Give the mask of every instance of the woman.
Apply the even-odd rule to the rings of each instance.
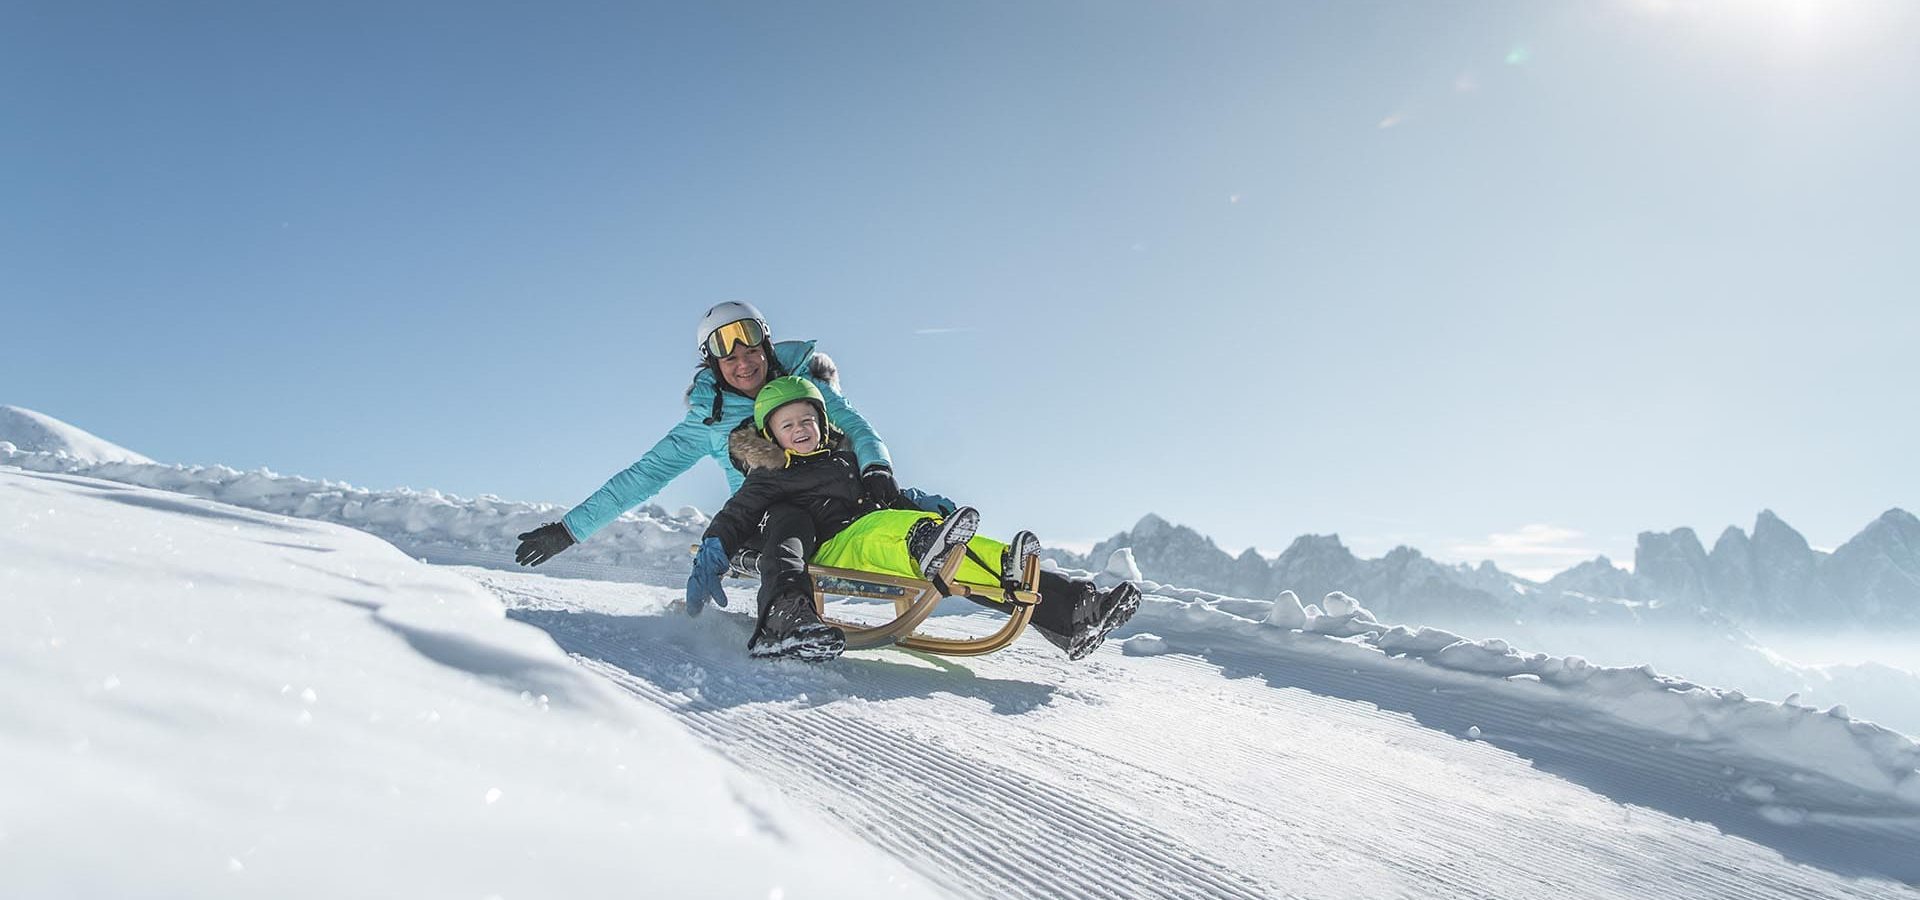
[[[601,488],[558,521],[519,535],[516,562],[536,566],[592,535],[630,509],[646,501],[705,456],[714,458],[728,477],[730,492],[739,490],[746,476],[730,459],[727,439],[736,426],[753,418],[755,398],[770,379],[791,374],[808,380],[820,391],[827,416],[846,437],[858,466],[863,494],[880,508],[894,507],[904,498],[892,474],[889,452],[875,431],[838,390],[837,372],[829,358],[815,351],[813,341],[773,341],[766,319],[750,303],[726,302],[713,307],[701,318],[696,337],[702,364],[687,392],[688,415],[630,467],[610,478]],[[1092,651],[1138,607],[1138,590],[1128,583],[1102,594],[1090,581],[1077,581],[1043,570],[1040,587],[1043,600],[1035,612],[1032,627],[1075,660]],[[931,510],[950,514],[955,505],[939,497],[915,491],[903,499]],[[689,602],[689,615],[700,613],[700,602]]]

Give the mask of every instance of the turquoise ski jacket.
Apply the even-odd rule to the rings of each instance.
[[[743,420],[752,419],[753,400],[730,389],[720,390],[713,369],[703,368],[697,372],[687,395],[689,410],[686,417],[631,466],[610,478],[601,488],[566,514],[562,521],[576,541],[584,541],[625,512],[653,497],[666,485],[706,456],[716,459],[728,479],[730,493],[739,490],[745,477],[730,464],[728,442],[729,432]],[[826,356],[816,354],[813,341],[787,341],[774,343],[774,356],[783,372],[805,377],[819,388],[825,400],[829,419],[849,439],[862,469],[873,464],[892,464],[886,446],[860,414],[839,392],[837,376]],[[708,424],[717,390],[722,404],[719,418]]]

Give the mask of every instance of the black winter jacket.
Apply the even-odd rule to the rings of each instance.
[[[805,455],[790,455],[753,431],[749,422],[732,434],[729,444],[735,464],[747,473],[744,483],[713,518],[703,537],[718,537],[729,557],[755,540],[767,510],[784,503],[804,509],[815,526],[818,541],[824,543],[861,516],[878,508],[863,496],[858,459],[837,431],[829,434],[824,449]]]

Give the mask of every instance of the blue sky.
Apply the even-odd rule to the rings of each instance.
[[[1920,9],[1897,2],[1619,0],[1593,3],[9,4],[0,71],[0,399],[66,419],[156,458],[573,504],[678,420],[699,312],[725,298],[758,303],[781,337],[813,337],[842,363],[846,392],[887,437],[903,479],[980,506],[988,528],[1086,544],[1155,511],[1239,547],[1278,552],[1295,534],[1336,532],[1368,556],[1406,541],[1436,556],[1542,569],[1598,552],[1628,557],[1636,531],[1692,524],[1706,539],[1770,506],[1820,545],[1836,545],[1888,506],[1916,507],[1920,209]],[[659,499],[714,509],[724,494],[719,470],[703,463]]]

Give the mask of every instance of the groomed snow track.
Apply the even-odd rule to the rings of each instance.
[[[1032,637],[995,656],[954,662],[891,650],[854,654],[828,666],[753,663],[745,658],[746,621],[735,613],[690,620],[660,612],[674,590],[467,569],[506,602],[514,618],[542,627],[585,666],[638,697],[675,713],[716,750],[962,897],[1553,897],[1920,898],[1920,820],[1910,817],[1833,817],[1789,826],[1772,822],[1736,786],[1754,781],[1735,764],[1681,751],[1671,740],[1598,726],[1566,710],[1514,708],[1510,699],[1476,694],[1443,677],[1421,683],[1230,641],[1167,656],[1130,658],[1108,648],[1076,665]],[[941,624],[984,631],[991,619],[948,615]],[[1795,782],[1783,778],[1772,800],[1790,804]],[[1483,741],[1463,738],[1470,724],[1481,728]]]

